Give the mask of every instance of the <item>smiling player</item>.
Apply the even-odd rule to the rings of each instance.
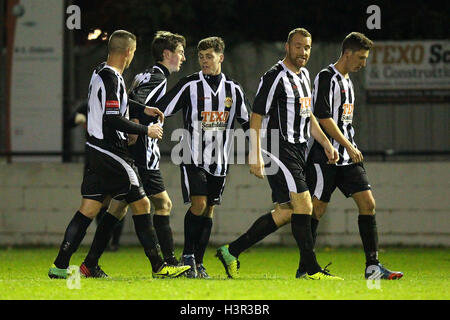
[[[220,37],[210,37],[202,40],[198,44],[198,59],[201,70],[180,80],[169,92],[156,103],[156,107],[163,111],[166,117],[170,117],[180,110],[183,111],[184,130],[186,134],[182,141],[187,145],[187,155],[183,153],[183,161],[181,165],[181,172],[182,190],[185,203],[192,203],[185,216],[184,225],[184,232],[185,240],[182,259],[182,263],[191,266],[190,272],[185,275],[191,278],[209,278],[203,263],[203,258],[211,232],[214,206],[220,204],[227,174],[229,165],[228,156],[233,139],[234,119],[238,120],[244,130],[248,129],[248,103],[241,87],[238,83],[222,73],[221,66],[224,59],[225,44]]]

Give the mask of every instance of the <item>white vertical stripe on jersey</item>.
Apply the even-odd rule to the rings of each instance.
[[[224,154],[224,159],[223,164],[226,168],[229,162],[229,155],[231,148],[231,146],[234,142],[234,132],[233,135],[230,129],[233,123],[231,120],[227,124],[226,140],[223,150]],[[235,108],[229,108],[230,110],[229,118],[234,119],[237,108],[242,108],[242,104],[241,106],[236,105],[237,99],[237,93],[238,87],[231,86],[231,91],[232,97],[231,97],[235,105]],[[223,96],[219,97],[219,101],[225,101],[226,92],[223,89]],[[219,104],[220,111],[225,111],[225,104]],[[246,111],[244,100],[244,96],[241,92],[242,102],[243,106]],[[235,155],[230,155],[233,156]]]
[[[283,76],[283,74],[281,71],[277,76],[271,87],[269,91],[268,96],[266,103],[266,114],[267,114],[271,106],[273,101],[274,93],[278,84],[279,80],[279,78]],[[263,81],[263,77],[262,79],[261,77],[260,88]]]
[[[336,80],[336,76],[334,76],[332,81],[335,81],[334,92],[332,92],[334,100],[330,100],[330,101],[333,114],[333,119],[337,126],[339,123],[339,106],[341,103],[341,95],[342,95],[339,84]],[[338,151],[340,145],[337,141],[333,139],[333,145]],[[344,155],[340,155],[340,157],[344,157]],[[337,92],[338,94],[335,93]]]
[[[92,85],[91,90],[90,97],[88,102],[89,106],[88,118],[87,123],[87,130],[89,135],[94,137],[98,139],[104,139],[102,127],[94,124],[100,124],[104,121],[102,120],[104,112],[103,106],[104,108],[106,101],[106,90],[103,81],[92,81],[91,84]],[[101,93],[101,101],[98,101],[98,93],[99,89]]]
[[[287,97],[286,104],[287,126],[287,133],[286,131],[288,142],[292,143],[296,142],[293,139],[294,131],[295,109],[295,95],[290,82],[287,76],[284,76],[282,79],[285,91],[286,91],[286,99]]]
[[[303,92],[303,87],[301,83],[300,82],[304,83],[305,88],[309,87],[309,84],[306,82],[307,80],[306,76],[303,76],[303,78],[295,77],[293,78],[299,92],[301,98],[302,97],[311,97],[311,92],[307,89],[306,88],[306,92]],[[305,127],[310,125],[310,121],[306,122],[306,119],[302,117],[301,119],[300,126],[300,137],[304,131]],[[304,137],[305,141],[299,141],[302,142],[307,142],[309,138],[310,132],[309,127],[308,129],[308,137]],[[302,73],[301,71],[301,75],[304,75],[303,71]],[[295,105],[294,107],[294,115],[295,113]]]
[[[222,172],[223,168],[226,164],[226,155],[229,153],[226,153],[226,149],[224,140],[228,141],[224,136],[224,132],[220,131],[216,131],[215,133],[218,139],[218,143],[221,147],[216,149],[216,159],[218,159],[216,172]],[[217,91],[218,101],[219,102],[217,111],[221,112],[225,112],[225,106],[224,102],[226,97],[225,83],[225,79],[222,74],[222,78],[220,82],[219,87]],[[226,129],[230,128],[232,121],[228,121]],[[223,86],[223,91],[222,89]],[[235,101],[237,100],[232,100]],[[233,117],[234,119],[234,114]]]
[[[202,156],[199,151],[201,151],[197,146],[202,145],[201,137],[199,133],[203,131],[201,127],[202,123],[198,120],[198,110],[196,107],[192,107],[191,114],[191,121],[187,121],[192,124],[193,129],[192,132],[190,147],[193,161],[198,167],[199,161],[203,162]],[[197,86],[195,85],[190,85],[189,90],[190,90],[191,104],[193,106],[197,106],[198,101],[197,92]],[[178,94],[172,102],[179,100]],[[201,85],[201,81],[199,84],[197,81],[197,85]],[[205,109],[206,107],[206,100],[205,102]],[[184,90],[180,90],[181,93]]]

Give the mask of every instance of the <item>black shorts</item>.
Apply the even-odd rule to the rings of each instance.
[[[222,195],[225,186],[226,178],[225,176],[214,176],[208,173],[204,170],[192,164],[183,164],[180,166],[181,172],[181,183],[183,198],[185,204],[191,202],[191,196],[207,196],[209,206],[221,204]]]
[[[84,171],[83,181],[81,187],[81,194],[83,198],[95,200],[102,202],[108,194],[116,200],[124,200],[129,203],[142,199],[146,196],[144,189],[136,168],[131,159],[124,159],[109,151],[94,145],[90,144],[86,146],[86,167]]]
[[[371,189],[366,172],[362,163],[353,164],[342,166],[315,163],[308,161],[306,171],[307,182],[311,193],[311,195],[324,202],[329,202],[336,187],[338,187],[347,198],[358,192],[369,190]]]
[[[281,140],[279,143],[278,156],[276,153],[274,148],[267,148],[270,150],[262,150],[263,154],[270,157],[270,163],[266,163],[266,172],[268,181],[272,191],[272,202],[280,204],[291,202],[290,194],[291,192],[300,194],[308,190],[304,172],[305,164],[305,159],[306,143],[302,144],[294,144]]]
[[[139,175],[142,181],[145,192],[148,196],[152,196],[165,191],[166,190],[162,176],[160,170],[149,170],[145,168],[139,167],[138,168]]]

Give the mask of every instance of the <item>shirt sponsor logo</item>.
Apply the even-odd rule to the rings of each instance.
[[[343,104],[343,110],[342,114],[341,119],[344,123],[351,123],[353,118],[353,114],[354,106],[353,104]]]
[[[202,119],[202,126],[203,130],[215,130],[213,131],[221,130],[225,130],[227,126],[227,122],[229,117],[229,112],[227,111],[202,111],[201,115]]]
[[[299,97],[300,106],[299,115],[304,118],[306,118],[310,117],[311,111],[311,97],[301,97],[300,99]]]

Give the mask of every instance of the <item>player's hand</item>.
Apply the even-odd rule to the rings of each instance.
[[[363,156],[361,152],[356,148],[353,146],[348,147],[350,148],[346,148],[347,151],[349,155],[352,160],[353,163],[358,163],[363,161]]]
[[[158,124],[155,124],[148,126],[148,133],[147,135],[151,138],[162,139],[163,133],[163,129],[161,125],[157,123]]]
[[[337,149],[335,148],[330,144],[327,148],[324,148],[325,153],[328,159],[327,164],[336,164],[339,160],[339,154]]]
[[[147,107],[144,109],[144,113],[149,116],[154,117],[158,117],[160,122],[163,123],[164,123],[164,115],[158,108],[152,107]]]
[[[256,176],[257,178],[264,179],[264,161],[260,152],[257,153],[250,151],[249,156],[250,173]]]

